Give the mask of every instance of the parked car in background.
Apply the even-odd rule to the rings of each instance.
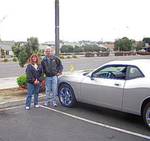
[[[142,116],[146,126],[150,128],[150,70],[148,67],[150,63],[150,59],[138,59],[140,60],[120,61],[113,61],[105,64],[94,70],[89,72],[83,71],[76,72],[71,74],[63,75],[59,78],[59,86],[58,93],[59,99],[62,105],[68,107],[73,107],[77,102],[77,101],[90,104],[104,107],[120,111]]]

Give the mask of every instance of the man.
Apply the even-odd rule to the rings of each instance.
[[[51,105],[56,107],[57,105],[56,99],[57,95],[57,82],[58,76],[62,74],[63,68],[62,64],[60,59],[54,55],[54,48],[49,47],[45,49],[45,56],[42,61],[41,64],[43,68],[43,71],[46,76],[46,97],[45,106],[49,106],[50,103]]]

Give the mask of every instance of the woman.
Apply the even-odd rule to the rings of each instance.
[[[34,95],[34,107],[38,108],[39,107],[38,102],[38,98],[40,87],[40,82],[42,81],[41,77],[42,79],[42,68],[40,64],[40,60],[38,56],[36,55],[31,55],[31,57],[29,59],[29,64],[28,64],[26,69],[27,81],[27,90],[26,105],[25,109],[28,110],[30,109],[32,100],[32,95]]]

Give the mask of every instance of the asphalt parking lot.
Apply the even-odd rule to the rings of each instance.
[[[29,111],[25,111],[23,105],[0,110],[0,141],[59,141],[57,140],[65,141],[69,141],[67,140],[74,141],[145,141],[150,140],[150,134],[148,130],[143,126],[143,122],[139,117],[102,108],[98,108],[94,106],[87,105],[81,104],[74,108],[66,108],[59,105],[57,108],[47,108],[41,104],[40,108],[33,108]]]
[[[54,109],[48,108],[41,105],[41,107],[37,109],[33,108],[29,111],[25,111],[23,105],[17,107],[13,107],[4,109],[0,109],[0,141],[59,141],[57,140],[65,141],[69,141],[67,140],[74,141],[145,141],[150,140],[150,131],[144,127],[142,119],[140,117],[129,114],[106,109],[89,105],[82,104],[80,103],[77,107],[73,108],[65,108],[60,105]],[[84,58],[75,60],[65,60],[64,63],[65,71],[67,71],[70,65],[74,63],[76,70],[83,69],[94,68],[110,60],[116,60],[116,57],[110,57],[106,58]],[[19,75],[15,72],[21,73],[24,72],[24,68],[19,71],[16,70],[20,67],[16,67],[16,64],[3,64],[0,69],[1,69],[1,77],[6,77],[15,76]],[[137,56],[135,57],[119,57],[123,60],[133,59],[140,58]],[[148,56],[141,58],[150,58]],[[9,69],[10,71],[5,72]]]

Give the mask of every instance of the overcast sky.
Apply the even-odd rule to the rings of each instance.
[[[63,40],[73,41],[84,40],[92,40],[113,41],[118,38],[121,38],[125,36],[137,40],[141,40],[145,37],[150,37],[150,20],[149,16],[150,12],[150,0],[59,0],[60,4],[60,39]],[[0,39],[5,40],[26,41],[27,38],[32,36],[34,37],[38,37],[40,42],[50,41],[54,40],[54,28],[54,4],[55,0],[0,0]]]

